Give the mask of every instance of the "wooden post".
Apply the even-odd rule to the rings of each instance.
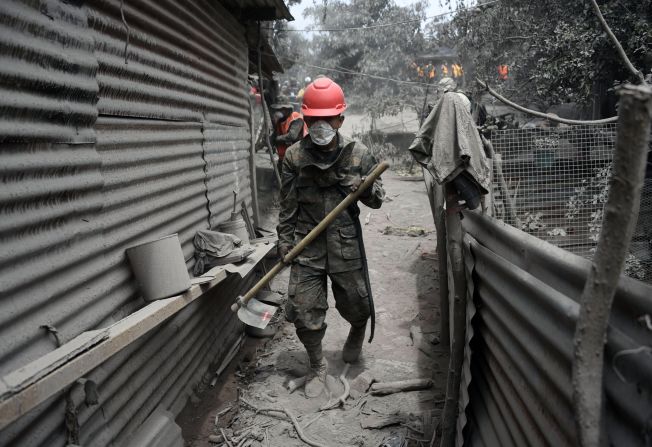
[[[520,228],[520,227],[516,213],[516,205],[509,191],[502,169],[502,160],[500,156],[502,154],[496,154],[490,140],[481,135],[481,137],[483,144],[493,161],[493,165],[495,168],[496,175],[504,202],[505,210],[505,221],[510,225]]]
[[[449,298],[447,246],[446,239],[446,220],[444,206],[444,198],[443,187],[439,185],[427,169],[424,169],[424,179],[436,229],[438,264],[439,286],[440,314],[440,345],[450,349],[450,321]]]
[[[596,252],[580,300],[580,312],[574,337],[575,353],[573,368],[573,401],[579,440],[582,447],[606,445],[603,427],[603,386],[604,348],[612,302],[624,264],[638,215],[641,189],[643,184],[652,118],[652,88],[648,86],[637,86],[627,85],[620,90],[619,124],[608,197],[604,207],[604,217]]]
[[[450,183],[445,185],[446,199],[446,226],[447,246],[453,279],[453,335],[448,374],[445,403],[441,423],[441,436],[440,447],[450,447],[454,446],[459,404],[459,396],[462,368],[464,357],[466,329],[467,288],[462,243],[462,232],[460,214],[456,209],[458,208],[458,196]]]

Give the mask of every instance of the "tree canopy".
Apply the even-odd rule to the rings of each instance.
[[[388,114],[394,114],[407,105],[415,105],[417,93],[423,94],[424,86],[417,84],[394,82],[384,78],[413,81],[414,70],[410,67],[415,55],[425,48],[425,40],[420,26],[425,19],[425,0],[410,6],[399,6],[392,0],[331,0],[314,4],[305,10],[312,20],[316,29],[368,28],[335,32],[314,33],[311,40],[288,35],[287,52],[298,58],[300,63],[310,67],[313,73],[326,75],[342,85],[347,95],[347,102],[354,108],[362,109],[373,118]],[[396,22],[398,25],[374,27]],[[374,76],[365,76],[355,73],[366,73]],[[301,52],[296,47],[305,47]]]
[[[440,27],[432,37],[440,42],[456,46],[465,60],[473,65],[477,76],[496,84],[498,63],[509,66],[509,80],[500,86],[511,97],[527,103],[555,104],[573,101],[582,104],[589,104],[594,96],[604,94],[600,90],[619,82],[630,80],[630,74],[619,59],[614,47],[603,30],[588,0],[543,0],[535,2],[528,0],[488,2],[485,8],[459,11],[451,22]],[[652,9],[649,1],[631,0],[608,0],[599,2],[603,15],[634,64],[645,73],[649,73],[652,66]]]
[[[462,59],[467,81],[466,89],[473,87],[475,75],[488,82],[508,97],[526,105],[536,104],[542,108],[555,104],[575,102],[581,105],[590,105],[594,99],[609,97],[608,90],[616,83],[632,80],[611,42],[602,28],[588,0],[481,0],[476,7],[468,8],[468,0],[442,0],[456,14],[428,22],[425,16],[426,0],[407,6],[399,6],[392,0],[323,0],[314,2],[305,11],[313,20],[313,28],[324,29],[363,28],[359,30],[313,33],[309,36],[298,33],[276,33],[282,48],[280,52],[286,66],[296,62],[314,75],[324,74],[339,82],[345,89],[351,105],[362,109],[373,118],[397,112],[407,106],[421,109],[425,89],[423,85],[395,82],[383,78],[424,82],[424,78],[416,79],[412,64],[418,55],[442,47],[455,48]],[[635,66],[648,76],[652,67],[652,8],[649,0],[600,0],[599,4],[604,16]],[[611,101],[603,104],[602,116],[612,114],[615,100],[611,94]],[[498,80],[498,65],[505,65],[510,69],[506,80]],[[393,26],[381,26],[389,23],[399,23]]]

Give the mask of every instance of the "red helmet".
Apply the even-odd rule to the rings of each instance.
[[[343,90],[337,83],[326,77],[322,77],[317,79],[306,87],[301,108],[304,116],[326,117],[339,115],[346,110],[346,105]]]

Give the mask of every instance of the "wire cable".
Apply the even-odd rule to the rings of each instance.
[[[423,86],[433,85],[425,82],[413,81],[409,81],[392,78],[387,77],[383,76],[360,72],[358,72],[346,69],[341,69],[324,67],[306,63],[293,59],[285,57],[281,57],[284,59],[294,63],[294,64],[325,71],[329,71],[352,75],[361,76],[403,84]],[[262,53],[269,56],[276,56],[270,53]]]
[[[494,4],[499,2],[499,0],[494,0],[494,1],[468,8],[461,8],[451,11],[423,18],[394,22],[385,23],[373,25],[356,27],[336,28],[327,28],[313,29],[309,28],[303,29],[292,29],[276,30],[280,32],[341,32],[345,31],[368,30],[400,25],[428,20],[443,17],[462,11],[469,11],[483,8],[488,5]],[[268,27],[267,30],[274,30],[272,27]]]
[[[408,81],[386,77],[384,76],[370,74],[361,72],[357,72],[332,68],[323,67],[305,63],[295,62],[299,65],[303,65],[307,67],[328,71],[332,71],[341,73],[372,78],[375,79],[384,80],[402,84],[426,86],[429,85],[428,83],[416,81]]]

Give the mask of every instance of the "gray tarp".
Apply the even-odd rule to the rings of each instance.
[[[450,92],[444,94],[423,123],[409,149],[416,161],[426,168],[440,184],[448,182],[457,176],[462,170],[466,170],[477,182],[479,186],[483,189],[482,193],[487,195],[490,185],[490,168],[486,158],[481,140],[468,106],[468,99],[460,93]]]

